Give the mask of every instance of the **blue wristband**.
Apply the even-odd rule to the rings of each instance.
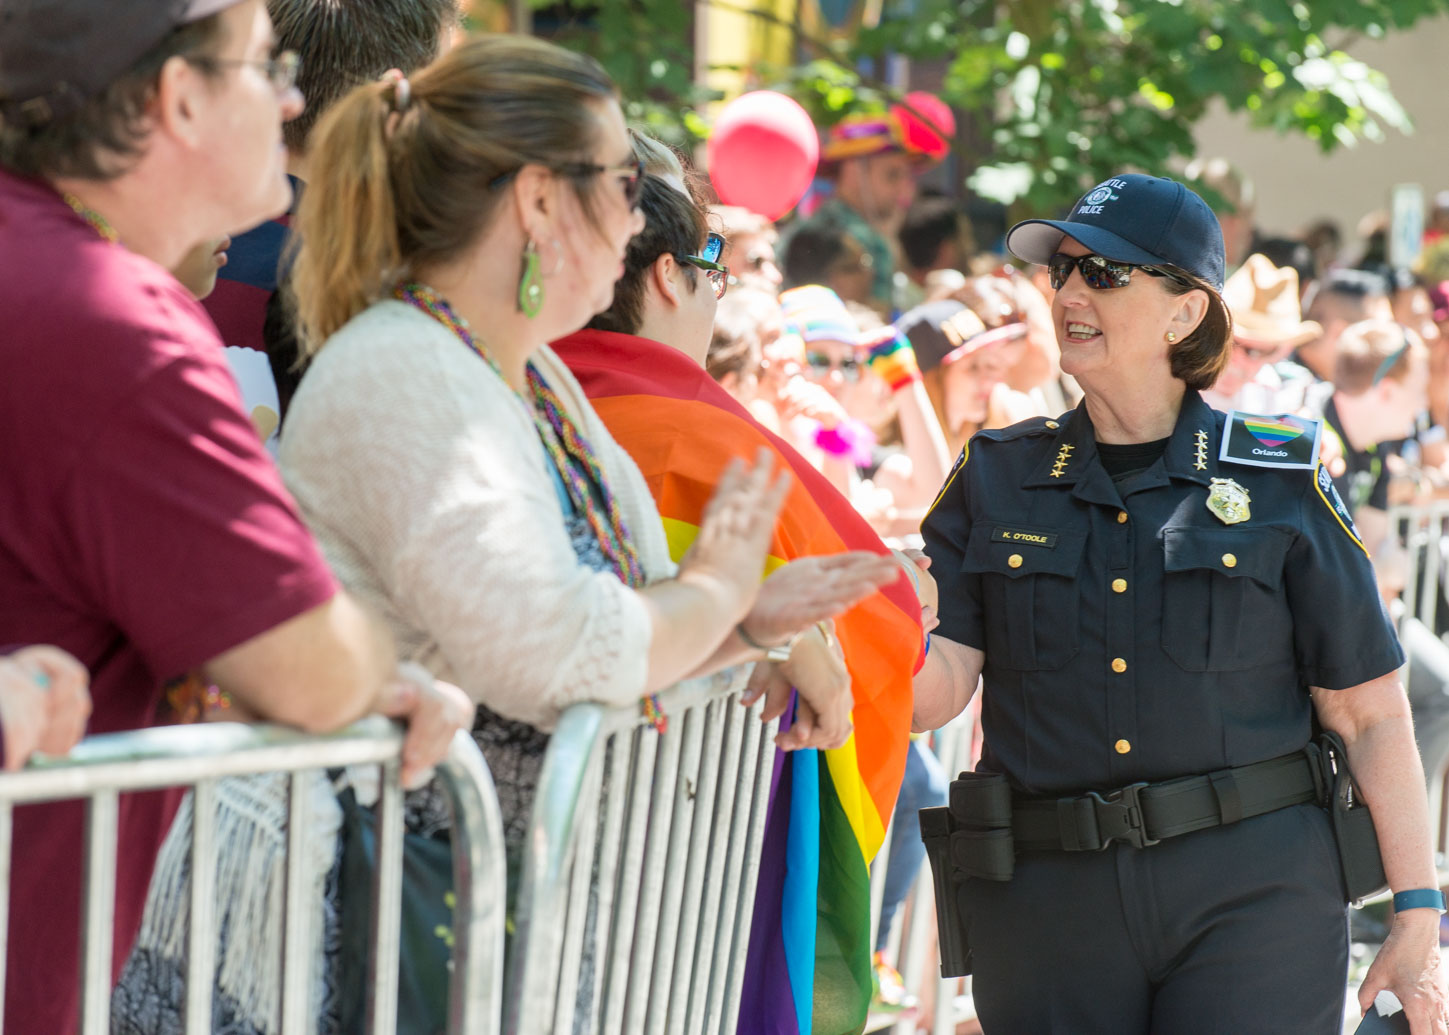
[[[1437,889],[1413,889],[1396,893],[1393,897],[1393,906],[1396,913],[1411,909],[1424,908],[1432,908],[1442,914],[1446,912],[1444,893]]]

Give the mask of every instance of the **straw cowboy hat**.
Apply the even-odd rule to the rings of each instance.
[[[1224,285],[1222,296],[1232,314],[1234,338],[1247,344],[1293,348],[1320,337],[1323,332],[1318,322],[1302,320],[1297,272],[1290,267],[1277,267],[1263,254],[1252,254]]]

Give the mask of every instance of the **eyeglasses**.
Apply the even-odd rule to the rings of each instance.
[[[1153,277],[1165,277],[1186,286],[1192,286],[1190,281],[1162,267],[1116,262],[1095,254],[1072,256],[1060,252],[1053,255],[1046,264],[1052,289],[1060,291],[1069,278],[1074,267],[1079,271],[1088,287],[1098,290],[1126,287],[1130,282],[1133,270],[1139,270]]]
[[[643,160],[637,160],[617,166],[607,166],[586,162],[547,162],[528,159],[523,164],[539,164],[555,172],[574,177],[584,177],[607,174],[618,176],[622,186],[624,199],[631,212],[638,208],[644,182],[645,170]],[[502,186],[514,178],[523,166],[515,168],[497,176],[489,182],[488,189],[492,190]]]
[[[813,374],[818,377],[827,375],[838,369],[845,381],[854,382],[859,380],[862,365],[858,357],[850,354],[839,356],[820,351],[811,351],[806,352],[806,361]]]
[[[680,261],[703,271],[714,289],[716,300],[723,297],[731,280],[728,266],[720,264],[718,260],[722,253],[725,241],[722,235],[714,232],[709,232],[704,246],[700,255],[682,255],[676,256]]]
[[[203,55],[189,57],[187,61],[196,65],[216,68],[249,66],[259,68],[263,70],[276,93],[285,93],[295,85],[300,66],[300,56],[296,51],[284,51],[269,59],[261,60],[227,59]]]

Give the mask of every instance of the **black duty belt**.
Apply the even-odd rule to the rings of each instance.
[[[1051,799],[1011,798],[1011,830],[1015,851],[1097,851],[1119,841],[1141,848],[1157,844],[1161,840],[1245,819],[1322,798],[1321,781],[1305,754],[1300,752],[1265,761],[1206,774],[1152,783],[1135,783],[1117,790]],[[953,785],[951,810],[954,818],[971,825],[972,817],[959,815],[956,789]]]

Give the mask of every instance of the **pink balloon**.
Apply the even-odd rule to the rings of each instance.
[[[804,109],[790,97],[771,91],[756,91],[742,95],[726,105],[716,121],[706,149],[710,177],[722,202],[745,207],[773,221],[784,215],[803,197],[815,174],[819,158],[819,140],[815,127]]]
[[[956,124],[954,114],[949,106],[937,96],[925,91],[915,91],[905,95],[904,100],[913,111],[901,105],[894,106],[893,111],[901,123],[905,143],[908,149],[938,159],[944,157],[956,132]]]

